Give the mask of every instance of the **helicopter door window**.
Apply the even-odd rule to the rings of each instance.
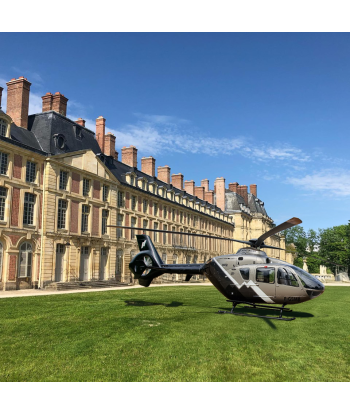
[[[258,282],[274,284],[275,280],[275,269],[273,268],[263,267],[265,268],[257,268],[256,273],[256,282]]]
[[[244,280],[249,280],[249,268],[243,268],[241,269],[240,270],[241,275],[243,279]]]
[[[278,284],[282,285],[286,285],[290,286],[299,287],[299,284],[296,277],[288,270],[284,268],[279,268],[278,271]]]

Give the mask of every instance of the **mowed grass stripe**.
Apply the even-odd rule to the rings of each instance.
[[[349,314],[350,290],[346,287],[327,287],[324,294],[312,301],[291,307],[296,320],[288,322],[217,314],[217,309],[230,309],[224,298],[215,288],[208,286],[180,286],[159,288],[72,294],[68,295],[8,298],[0,299],[0,381],[346,381],[350,380],[349,357],[350,328]],[[273,315],[278,313],[255,309],[256,313]],[[241,307],[242,312],[254,312]]]

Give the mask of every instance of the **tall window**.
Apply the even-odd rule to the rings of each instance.
[[[143,213],[147,213],[148,205],[148,201],[144,199],[143,202]]]
[[[162,256],[162,261],[165,265],[167,262],[167,257],[166,253],[163,253]]]
[[[19,278],[24,278],[31,277],[32,273],[32,245],[29,243],[25,242],[21,245],[20,250],[19,261],[18,274]]]
[[[0,243],[0,281],[2,281],[2,272],[3,256],[3,246],[1,242]]]
[[[103,235],[107,234],[107,230],[108,214],[109,214],[108,210],[103,209],[102,212],[102,224],[101,229],[102,235]]]
[[[7,122],[5,120],[1,119],[0,120],[0,135],[4,136],[5,138],[6,136],[7,126]]]
[[[29,182],[35,182],[36,174],[36,163],[29,161],[27,161],[26,168],[26,181]]]
[[[167,233],[163,233],[163,244],[165,245],[167,242],[167,235],[168,235]],[[163,225],[163,230],[166,231],[167,231],[167,225]]]
[[[175,209],[172,209],[172,221],[175,221],[176,216],[176,212]]]
[[[68,178],[68,172],[66,171],[62,171],[61,169],[60,173],[59,182],[59,189],[64,190],[68,189],[67,188]]]
[[[195,215],[193,218],[193,226],[196,227],[197,223],[197,218]]]
[[[146,234],[146,230],[144,230],[148,228],[148,221],[147,220],[143,220],[143,226],[144,232],[142,233]]]
[[[183,223],[183,212],[180,212],[180,223]]]
[[[167,206],[164,206],[163,209],[163,215],[164,219],[167,219],[167,215],[168,211],[167,210]]]
[[[177,236],[176,234],[172,234],[172,244],[174,245],[178,244],[176,243],[177,241]],[[172,227],[172,231],[175,232],[176,230],[176,228],[174,227]]]
[[[117,276],[121,276],[122,272],[123,260],[123,251],[121,250],[117,250],[116,255],[116,274]]]
[[[103,185],[102,190],[102,197],[104,202],[107,202],[108,200],[109,190],[109,186],[105,185]]]
[[[158,242],[158,232],[154,232],[154,241],[157,242]],[[154,230],[158,230],[159,226],[158,223],[154,223]]]
[[[82,215],[81,228],[81,232],[88,232],[88,222],[89,218],[90,208],[88,205],[82,205]]]
[[[124,207],[124,192],[118,191],[118,197],[117,201],[118,207]]]
[[[5,175],[7,174],[8,160],[8,154],[0,152],[0,174]]]
[[[158,214],[158,203],[154,203],[154,216],[157,216]]]
[[[123,226],[123,215],[119,214],[117,216],[117,225],[119,226]],[[123,233],[123,229],[121,228],[117,228],[117,236],[118,238],[122,238],[124,236]]]
[[[132,195],[131,198],[131,208],[132,210],[136,210],[136,206],[137,200],[136,196]]]
[[[85,178],[83,178],[83,196],[89,196],[90,190],[90,180]]]
[[[28,225],[33,225],[34,221],[34,213],[35,199],[35,195],[30,193],[25,193],[24,204],[23,224]]]
[[[58,205],[57,229],[65,229],[66,225],[66,217],[67,205],[67,201],[60,199],[59,198]]]
[[[134,217],[132,217],[131,220],[131,226],[132,228],[136,227],[136,225],[137,219]],[[133,228],[131,231],[131,239],[134,239],[135,237],[135,231]]]
[[[7,189],[4,187],[0,187],[0,220],[2,220],[2,222],[5,218],[5,205],[7,193]]]

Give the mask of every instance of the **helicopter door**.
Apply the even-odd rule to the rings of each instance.
[[[288,267],[279,267],[277,273],[276,296],[279,301],[291,303],[291,302],[296,303],[300,301],[303,294],[303,288],[298,279],[292,272]]]
[[[275,284],[276,278],[276,271],[275,267],[263,266],[265,267],[257,267],[256,270],[255,280],[256,284],[256,289],[253,288],[255,292],[254,296],[256,299],[261,298],[264,302],[271,303],[276,301],[274,301],[276,294],[276,288]]]

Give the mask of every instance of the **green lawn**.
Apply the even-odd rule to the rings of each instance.
[[[324,294],[312,301],[294,306],[292,315],[298,318],[293,321],[281,321],[217,314],[218,309],[230,309],[224,298],[214,287],[194,285],[59,295],[0,299],[0,381],[350,381],[350,287],[327,287]]]

